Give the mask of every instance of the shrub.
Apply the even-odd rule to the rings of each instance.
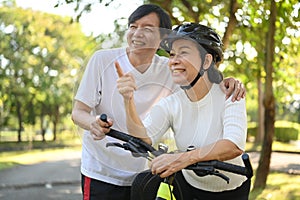
[[[286,142],[290,142],[292,140],[298,140],[298,130],[296,128],[290,127],[276,127],[275,130],[275,138],[277,141]]]
[[[296,140],[300,139],[298,136],[299,132],[297,128],[291,127],[275,127],[275,133],[274,138],[276,141],[285,142],[289,142],[292,140]],[[256,137],[257,133],[257,127],[249,127],[247,131],[247,138],[252,137]]]

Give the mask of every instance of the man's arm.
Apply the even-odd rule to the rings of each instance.
[[[99,118],[99,116],[94,116],[90,114],[91,110],[91,108],[82,102],[76,100],[72,111],[72,119],[75,124],[86,130],[90,131],[91,134],[94,140],[100,140],[104,138],[105,134],[104,133],[108,131],[110,126],[112,125],[112,122],[110,121],[106,123],[107,122],[102,122]]]

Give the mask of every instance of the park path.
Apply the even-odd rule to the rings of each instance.
[[[75,151],[73,152],[67,152],[51,156],[48,161],[30,165],[21,165],[13,168],[0,171],[0,200],[20,200],[27,199],[36,200],[40,199],[49,200],[81,200],[80,175],[80,151]],[[271,160],[271,170],[287,172],[300,175],[300,154],[273,152]],[[251,152],[249,154],[254,169],[257,168],[259,157],[259,153]]]

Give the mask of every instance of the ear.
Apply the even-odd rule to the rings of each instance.
[[[203,66],[204,70],[206,70],[210,67],[213,60],[213,56],[211,54],[207,53],[205,56],[205,58]]]

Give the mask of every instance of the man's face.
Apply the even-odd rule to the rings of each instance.
[[[144,53],[147,51],[151,50],[151,51],[155,50],[156,51],[158,49],[160,41],[161,41],[159,29],[159,19],[156,13],[151,13],[137,20],[129,25],[129,29],[127,35],[127,40],[129,47],[130,50],[135,52],[140,51]]]

